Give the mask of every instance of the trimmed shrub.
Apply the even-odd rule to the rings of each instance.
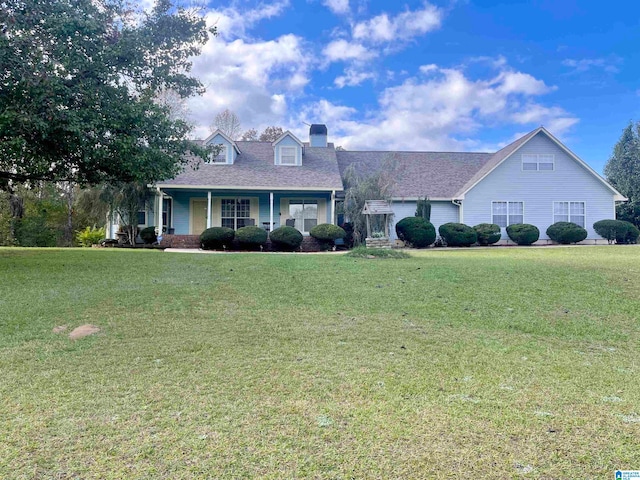
[[[245,226],[237,230],[235,236],[236,240],[239,242],[241,247],[247,249],[258,249],[266,244],[268,236],[267,232],[263,229],[256,226]]]
[[[498,225],[494,224],[485,223],[481,223],[473,227],[477,235],[477,243],[484,246],[494,244],[501,239],[501,229]]]
[[[344,238],[344,243],[346,248],[352,248],[354,244],[353,233],[353,226],[350,222],[346,222],[341,225],[341,227],[345,231],[346,235]]]
[[[200,236],[200,242],[204,250],[219,250],[230,246],[235,237],[235,233],[233,229],[225,227],[213,227],[205,230]]]
[[[614,241],[619,244],[632,243],[637,243],[638,236],[640,236],[640,231],[632,223],[624,221],[611,219],[609,220],[602,220],[594,223],[593,227],[597,234],[606,239],[611,245]]]
[[[474,229],[464,224],[458,223],[447,223],[440,226],[438,231],[443,240],[446,242],[447,246],[463,246],[467,247],[473,245],[477,240],[477,235]]]
[[[576,243],[585,240],[588,234],[587,230],[572,222],[557,222],[547,228],[546,233],[549,238],[557,243],[566,244]]]
[[[345,238],[347,234],[344,229],[336,225],[328,224],[325,223],[314,226],[309,232],[312,237],[322,242],[330,242],[334,241],[339,238]]]
[[[536,242],[539,238],[540,233],[538,228],[536,226],[529,224],[513,224],[506,228],[507,233],[510,239],[516,243],[516,244],[525,246],[530,245]]]
[[[436,238],[436,234],[435,227],[429,222],[422,217],[406,217],[399,221],[394,227],[399,238],[416,248],[424,248],[434,243]]]
[[[141,230],[139,234],[140,238],[142,239],[145,244],[152,244],[156,242],[157,240],[157,236],[155,232],[155,226],[150,226]]]
[[[303,239],[303,234],[293,227],[287,226],[282,226],[275,229],[268,235],[275,250],[288,251],[292,251],[296,250],[301,246]]]
[[[76,233],[76,240],[80,246],[85,247],[90,247],[101,243],[105,237],[105,228],[96,228],[95,226],[91,227],[87,226],[84,230],[78,230]]]

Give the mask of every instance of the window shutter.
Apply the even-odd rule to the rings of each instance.
[[[327,221],[327,203],[326,199],[319,198],[317,199],[318,217],[318,224],[331,223]]]
[[[259,198],[257,197],[250,197],[250,217],[255,220],[254,221],[256,226],[260,226],[259,217]]]
[[[279,226],[282,226],[286,224],[286,220],[290,218],[289,215],[289,199],[283,198],[280,201],[280,214]]]
[[[211,223],[212,227],[221,227],[221,199],[218,197],[212,197],[211,207],[212,211]]]

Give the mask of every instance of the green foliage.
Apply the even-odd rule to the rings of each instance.
[[[415,215],[416,217],[420,217],[430,223],[431,209],[431,203],[429,199],[425,195],[424,199],[418,199],[417,203],[417,207]]]
[[[144,243],[149,245],[154,243],[157,241],[156,228],[155,226],[149,226],[144,228],[139,232],[140,239],[141,238],[142,239]]]
[[[353,226],[350,222],[346,222],[341,225],[341,227],[345,232],[344,242],[346,247],[348,248],[352,248],[354,244],[353,235]]]
[[[629,222],[622,221],[622,228],[617,232],[616,239],[616,244],[636,244],[640,235],[640,230],[636,226]]]
[[[462,246],[467,247],[473,245],[477,240],[477,235],[474,229],[464,224],[451,222],[441,225],[438,230],[439,233],[448,246]]]
[[[192,60],[214,31],[207,28],[205,19],[194,9],[174,5],[168,0],[159,0],[148,14],[134,15],[128,2],[83,0],[66,1],[46,0],[0,2],[0,77],[3,83],[0,92],[0,177],[21,182],[29,180],[72,180],[80,184],[108,181],[139,181],[145,183],[175,176],[189,159],[184,154],[191,152],[204,157],[208,151],[187,139],[192,128],[186,121],[171,118],[169,108],[156,102],[156,96],[165,89],[175,91],[181,98],[203,92],[202,83],[188,75]]]
[[[630,123],[624,130],[620,138],[614,147],[613,153],[605,167],[604,172],[609,182],[621,193],[630,199],[628,203],[618,206],[618,218],[629,221],[640,227],[640,122],[634,124]]]
[[[434,243],[436,238],[436,234],[435,227],[421,216],[416,216],[412,217],[407,217],[399,221],[394,227],[399,238],[415,248],[424,248]]]
[[[528,224],[513,224],[506,228],[507,233],[510,239],[519,245],[524,245],[522,246],[530,245],[536,242],[539,238],[540,233],[538,228],[536,226]]]
[[[83,247],[90,247],[99,244],[101,240],[105,239],[105,228],[96,228],[95,226],[91,227],[88,226],[84,229],[78,230],[75,237],[78,244]]]
[[[268,235],[275,250],[288,251],[293,251],[299,249],[303,241],[303,235],[296,228],[288,226],[282,226],[275,229]]]
[[[314,226],[309,232],[312,237],[320,241],[325,242],[330,242],[334,241],[339,238],[343,238],[347,235],[344,229],[336,225],[328,224],[325,223]]]
[[[47,219],[46,214],[43,210],[42,212],[23,217],[22,219],[16,219],[14,224],[16,240],[17,245],[25,247],[55,247],[57,244],[57,237],[55,229],[47,224]]]
[[[238,229],[236,232],[235,237],[242,247],[246,249],[258,249],[266,244],[268,236],[267,232],[263,229],[256,226],[246,226]]]
[[[566,244],[576,243],[582,241],[587,238],[588,233],[585,229],[574,223],[570,222],[557,222],[547,228],[546,233],[549,238],[557,243]]]
[[[366,216],[361,213],[367,200],[381,200],[390,201],[392,192],[396,179],[397,162],[390,156],[383,160],[378,170],[367,176],[359,175],[356,171],[354,165],[350,165],[345,171],[343,177],[345,188],[344,213],[346,218],[353,227],[353,232],[352,236],[354,245],[361,245],[365,240],[367,233]],[[383,219],[381,215],[370,216],[372,231],[384,231]]]
[[[637,243],[640,232],[632,223],[620,220],[611,220],[602,220],[594,223],[593,227],[597,234],[606,239],[611,245],[614,241],[619,244]]]
[[[102,187],[101,199],[109,205],[116,218],[121,222],[121,226],[124,231],[128,233],[129,243],[134,246],[137,227],[138,212],[146,209],[152,197],[152,193],[146,184],[138,182],[131,182],[127,183],[122,183],[104,184]]]
[[[497,243],[501,238],[501,229],[498,225],[494,224],[485,223],[481,223],[473,227],[477,235],[477,243],[481,245],[485,246]]]
[[[12,229],[12,219],[9,201],[9,193],[0,190],[0,246],[8,246],[13,245],[15,240]]]
[[[200,242],[204,250],[220,250],[230,247],[235,237],[235,232],[233,229],[225,227],[212,227],[205,230],[200,236]]]
[[[384,249],[368,248],[362,245],[356,247],[349,251],[346,255],[351,257],[362,258],[369,258],[373,257],[378,258],[392,258],[401,259],[410,258],[410,255],[406,252],[401,250],[391,249]]]

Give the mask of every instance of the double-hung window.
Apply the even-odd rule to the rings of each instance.
[[[294,227],[303,233],[308,233],[312,228],[318,224],[318,204],[317,200],[291,200],[289,203],[289,217],[294,220]]]
[[[221,199],[221,226],[233,229],[235,230],[242,227],[252,224],[251,217],[250,219],[251,210],[250,199],[234,198]]]
[[[496,201],[492,203],[492,223],[496,224],[502,228],[505,228],[510,225],[524,223],[524,206],[523,202]]]
[[[522,170],[527,171],[554,171],[554,154],[522,154]]]
[[[227,146],[223,144],[219,144],[221,145],[217,145],[217,154],[210,154],[208,159],[207,159],[206,163],[211,164],[227,164]]]
[[[280,149],[280,163],[283,165],[297,165],[297,147],[291,146],[281,146]]]
[[[565,201],[553,202],[553,222],[572,222],[584,228],[586,223],[585,219],[586,213],[585,206],[585,202]]]

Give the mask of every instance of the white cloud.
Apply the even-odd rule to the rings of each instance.
[[[618,66],[621,62],[623,60],[616,56],[609,58],[595,58],[573,59],[565,59],[562,64],[573,69],[573,73],[582,73],[594,69],[601,69],[609,73],[619,73],[619,68]]]
[[[505,69],[493,77],[476,79],[468,78],[462,69],[442,69],[435,65],[427,65],[420,69],[423,76],[410,78],[401,84],[384,90],[378,98],[378,108],[365,114],[363,118],[357,118],[355,109],[322,101],[306,110],[325,115],[333,120],[326,123],[333,130],[335,143],[353,149],[416,150],[455,150],[478,149],[480,142],[475,137],[480,130],[511,125],[529,125],[532,129],[544,123],[555,135],[561,135],[579,120],[557,106],[546,106],[538,102],[536,98],[554,89],[531,75],[511,70],[505,64]],[[498,147],[482,145],[483,148]]]
[[[343,39],[330,42],[323,50],[323,54],[326,60],[329,62],[352,60],[362,61],[374,57],[376,54],[359,43],[350,42]]]
[[[375,78],[374,74],[370,72],[363,72],[355,69],[349,68],[345,70],[345,74],[336,78],[333,83],[339,88],[342,88],[346,86],[351,86],[349,87],[357,86],[369,79]]]
[[[290,4],[289,0],[281,0],[270,4],[260,4],[255,8],[240,11],[232,7],[229,7],[218,10],[211,10],[206,16],[208,24],[217,26],[218,34],[222,39],[244,38],[249,30],[261,21],[281,15]]]
[[[357,23],[352,27],[352,34],[354,39],[376,43],[386,43],[410,39],[436,29],[440,27],[443,16],[443,11],[437,7],[425,2],[422,9],[412,11],[408,10],[390,18],[388,14],[384,13],[363,22]]]
[[[335,14],[340,15],[344,15],[350,13],[349,0],[324,0],[322,3],[326,6]]]

